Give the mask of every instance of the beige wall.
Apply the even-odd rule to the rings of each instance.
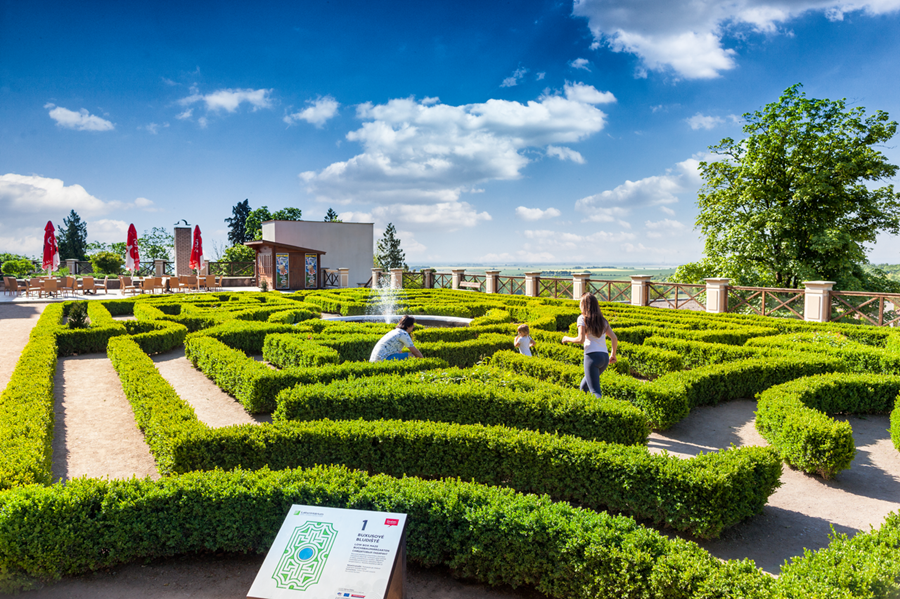
[[[262,224],[262,234],[263,240],[325,251],[319,268],[349,268],[349,286],[354,287],[370,279],[373,260],[374,228],[373,223],[333,223],[309,221],[269,221]]]

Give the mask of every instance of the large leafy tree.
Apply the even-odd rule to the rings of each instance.
[[[875,289],[885,287],[886,279],[863,269],[867,264],[865,244],[874,242],[879,232],[897,233],[900,228],[900,197],[889,184],[876,188],[875,183],[893,177],[898,171],[875,146],[892,138],[898,127],[883,110],[867,116],[864,107],[848,109],[845,101],[808,99],[797,84],[787,89],[777,102],[766,105],[760,111],[744,114],[746,139],[738,141],[727,138],[709,149],[720,158],[699,163],[704,183],[697,198],[700,212],[696,223],[706,237],[703,261],[681,267],[675,277],[683,280],[714,276],[730,277],[738,284],[786,287],[797,287],[805,280],[835,280],[839,289]]]
[[[228,239],[231,246],[240,245],[247,241],[252,240],[247,236],[246,222],[251,210],[248,198],[243,201],[236,204],[232,210],[232,217],[224,219],[229,228]]]
[[[164,228],[160,227],[153,227],[149,232],[145,230],[143,234],[138,240],[139,251],[142,262],[149,262],[155,259],[173,260],[174,256],[174,235]]]
[[[377,250],[374,257],[374,265],[383,270],[398,268],[408,269],[405,261],[405,255],[400,246],[401,241],[396,235],[397,232],[392,223],[388,223],[382,238],[377,242]]]
[[[86,223],[81,220],[79,215],[72,209],[69,216],[63,220],[63,225],[58,227],[58,238],[57,243],[60,260],[73,259],[82,260],[86,260],[87,238],[87,230]]]
[[[292,207],[285,208],[272,213],[269,210],[267,206],[263,206],[250,212],[246,220],[246,232],[248,240],[258,240],[262,239],[262,223],[271,220],[297,221],[301,220],[302,214],[301,209]]]

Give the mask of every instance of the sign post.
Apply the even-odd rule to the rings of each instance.
[[[248,594],[252,599],[403,599],[405,595],[405,537],[406,515],[402,514],[299,505],[293,505],[283,523]]]

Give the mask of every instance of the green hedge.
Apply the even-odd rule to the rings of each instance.
[[[894,409],[900,386],[900,377],[872,374],[849,374],[841,373],[800,378],[771,388],[759,394],[757,399],[756,428],[780,453],[785,461],[796,468],[829,479],[842,470],[849,468],[856,452],[850,424],[833,420],[828,415],[842,413],[856,414],[887,413]],[[897,435],[892,422],[892,438]]]
[[[625,358],[630,369],[623,371],[622,365],[612,367],[615,371],[625,374],[629,374],[628,370],[643,377],[654,378],[670,372],[676,372],[682,369],[683,363],[678,353],[662,349],[646,347],[620,340],[618,344],[617,362]],[[533,351],[538,356],[549,358],[571,365],[583,365],[583,348],[578,345],[565,345],[561,344],[562,334],[539,331],[532,335],[537,344]],[[607,338],[607,348],[611,350],[611,344]]]
[[[277,312],[268,316],[268,322],[284,324],[294,324],[314,318],[318,317],[319,313],[316,311],[304,309],[291,309]]]
[[[182,345],[188,332],[185,326],[177,323],[164,321],[123,321],[126,331],[146,354],[154,354],[163,353]]]
[[[293,334],[270,334],[265,339],[262,353],[265,360],[281,368],[294,367],[314,367],[329,364],[337,364],[341,361],[339,353],[336,349],[322,345],[301,335]]]
[[[186,339],[186,344],[191,338],[202,337],[208,337],[216,339],[231,347],[252,355],[261,355],[265,339],[268,334],[296,332],[295,326],[284,324],[243,321],[230,321],[201,331],[189,334]]]
[[[407,513],[407,548],[409,560],[426,567],[443,566],[484,583],[533,586],[547,598],[618,599],[625,597],[666,597],[670,599],[733,598],[764,599],[775,582],[754,568],[750,560],[721,562],[691,542],[668,538],[625,517],[592,512],[532,495],[458,481],[429,481],[373,476],[340,468],[315,468],[310,470],[209,472],[189,474],[155,481],[79,479],[60,486],[17,489],[0,497],[0,571],[46,578],[84,573],[132,561],[197,552],[266,552],[292,503]]]
[[[177,455],[177,447],[187,439],[209,429],[196,416],[192,408],[180,398],[172,387],[160,374],[152,361],[133,339],[126,337],[119,337],[110,340],[107,353],[120,379],[124,393],[132,407],[138,427],[143,431],[145,441],[154,457],[159,471],[164,474],[169,472],[174,464],[180,459]]]
[[[109,338],[126,334],[126,329],[122,324],[112,319],[110,312],[99,302],[88,302],[88,316],[90,320],[90,328],[80,329],[71,329],[63,327],[56,330],[58,356],[66,356],[79,354],[105,352]]]
[[[266,467],[280,469],[331,463],[395,476],[456,477],[485,484],[507,486],[523,492],[548,494],[554,498],[597,509],[619,510],[702,537],[716,537],[725,528],[761,512],[769,497],[780,484],[781,460],[773,448],[751,447],[704,454],[688,460],[649,453],[645,447],[618,445],[507,428],[414,421],[326,421],[280,422],[269,425],[244,425],[208,430],[204,434],[179,437],[174,472],[201,470]]]
[[[644,444],[649,434],[647,419],[638,409],[624,402],[608,399],[598,399],[577,390],[561,389],[557,386],[529,381],[499,380],[488,373],[454,370],[407,376],[383,376],[365,379],[339,380],[326,384],[300,386],[283,391],[278,398],[278,408],[273,415],[274,420],[316,420],[326,418],[342,420],[364,419],[368,420],[389,419],[422,420],[471,424],[500,425],[551,433],[574,435],[586,439],[625,444]]]
[[[477,339],[457,342],[446,342],[440,341],[417,343],[416,347],[427,357],[438,357],[447,361],[451,366],[464,367],[470,367],[488,358],[498,351],[504,350],[511,346],[512,340],[509,336],[495,333],[481,334]]]
[[[46,307],[19,358],[8,384],[0,396],[0,490],[31,484],[50,484],[52,476],[51,464],[54,421],[54,377],[57,365],[57,349],[54,331],[62,317],[62,304],[53,304]]]
[[[445,367],[447,363],[440,359],[414,359],[376,363],[356,362],[311,368],[292,368],[284,370],[275,370],[251,358],[241,351],[231,348],[214,338],[201,336],[188,336],[185,345],[186,356],[191,362],[228,394],[237,399],[250,413],[271,413],[277,408],[276,397],[281,390],[300,384],[326,383],[336,380],[354,377],[365,377],[393,373],[401,373]]]
[[[709,365],[763,357],[769,354],[781,352],[767,351],[757,347],[739,346],[664,337],[653,336],[644,340],[643,345],[651,350],[658,348],[673,351],[681,356],[684,368],[692,369]]]
[[[762,348],[776,348],[799,352],[821,353],[840,360],[845,364],[847,371],[865,373],[892,374],[900,374],[900,355],[891,350],[867,346],[859,342],[853,341],[841,333],[814,332],[816,333],[795,333],[766,338],[755,339],[748,341],[748,346]]]

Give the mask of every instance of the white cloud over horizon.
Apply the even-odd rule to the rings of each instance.
[[[671,2],[667,0],[574,0],[573,16],[586,18],[594,39],[594,47],[607,46],[613,51],[634,54],[640,58],[641,64],[638,75],[645,76],[647,71],[672,72],[686,79],[707,79],[717,77],[736,66],[736,51],[723,45],[723,38],[741,28],[764,34],[777,34],[782,25],[808,12],[820,12],[833,21],[841,20],[846,13],[860,12],[868,16],[881,15],[900,10],[900,0],[791,0],[701,0],[690,3]]]
[[[77,112],[56,105],[52,103],[48,103],[43,106],[48,110],[49,116],[56,122],[59,127],[80,131],[110,131],[114,129],[114,124],[107,120],[91,114],[84,108]]]
[[[551,207],[545,210],[537,208],[529,208],[522,206],[518,206],[515,211],[517,216],[523,220],[530,221],[536,221],[559,217],[561,213],[558,209]]]
[[[285,116],[283,120],[288,124],[293,124],[302,120],[321,128],[325,123],[336,115],[340,104],[336,99],[329,95],[308,101],[309,106],[304,110],[291,114]]]
[[[176,101],[180,105],[188,107],[196,103],[203,104],[208,112],[217,112],[224,111],[228,113],[234,113],[243,103],[252,106],[252,112],[264,108],[269,108],[273,105],[270,96],[272,89],[220,89],[208,94],[200,94],[197,87],[191,87],[191,95]],[[192,110],[188,108],[176,117],[182,119],[190,118]]]
[[[698,130],[702,129],[706,130],[710,130],[725,122],[723,119],[719,117],[704,115],[698,112],[693,116],[684,120],[688,123],[692,130]]]
[[[337,204],[362,203],[436,206],[458,203],[461,194],[478,191],[478,186],[486,182],[518,179],[532,159],[525,155],[525,150],[578,142],[603,129],[607,116],[594,105],[614,101],[613,95],[580,83],[567,83],[562,94],[545,94],[537,100],[524,103],[493,99],[481,103],[456,106],[441,104],[436,97],[418,101],[412,98],[394,99],[380,105],[367,103],[357,106],[357,117],[365,122],[360,128],[347,134],[346,139],[361,144],[363,152],[345,161],[336,162],[318,171],[307,171],[300,174],[308,192],[318,200]],[[580,154],[567,148],[556,149],[558,157],[578,161]]]

